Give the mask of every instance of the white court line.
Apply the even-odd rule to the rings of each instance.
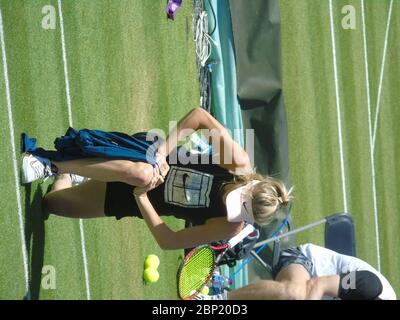
[[[346,189],[346,183],[344,163],[343,138],[342,137],[341,115],[340,104],[340,99],[339,88],[337,67],[336,54],[335,36],[333,19],[333,15],[332,0],[329,0],[330,26],[331,31],[332,51],[333,60],[334,76],[335,86],[336,100],[336,104],[338,124],[339,147],[340,151],[340,161],[342,184],[343,201],[344,207],[344,212],[348,212],[347,200]]]
[[[69,121],[69,126],[73,128],[72,114],[71,99],[69,83],[68,68],[66,50],[64,30],[64,25],[61,0],[58,0],[58,8],[60,20],[60,28],[61,34],[62,52],[63,60],[66,91],[68,111]],[[89,282],[89,277],[87,257],[86,250],[83,220],[79,219],[80,234],[83,259],[84,267],[85,278],[86,290],[87,299],[89,300],[91,299]]]
[[[371,109],[370,90],[369,71],[368,62],[367,43],[367,39],[365,23],[365,19],[364,0],[361,0],[361,9],[362,25],[363,35],[364,55],[364,59],[366,79],[367,102],[368,118],[369,140],[370,150],[371,172],[372,186],[373,200],[374,220],[375,226],[376,246],[377,264],[377,268],[379,272],[381,268],[380,247],[379,224],[378,217],[377,199],[376,192],[375,162],[374,156],[374,152],[372,136],[372,126]]]
[[[14,175],[16,196],[17,204],[17,210],[18,214],[21,243],[23,262],[25,281],[25,287],[27,295],[26,297],[30,300],[30,288],[29,269],[28,254],[26,244],[24,225],[24,220],[22,214],[22,209],[20,189],[20,183],[18,171],[18,167],[16,155],[16,151],[13,119],[12,106],[9,82],[7,61],[6,54],[4,34],[3,21],[1,7],[0,9],[0,36],[1,48],[3,64],[3,68],[5,83],[6,92],[7,108],[8,118],[10,137],[12,152],[12,159]]]
[[[386,28],[383,54],[381,66],[380,77],[378,91],[377,102],[375,114],[373,133],[373,137],[372,141],[373,145],[373,150],[375,150],[376,135],[377,131],[379,113],[381,104],[381,99],[382,87],[384,72],[386,57],[387,49],[388,37],[390,28],[391,18],[392,14],[393,0],[391,0],[389,10],[387,23]]]

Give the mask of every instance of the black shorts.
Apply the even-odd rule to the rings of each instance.
[[[106,182],[106,189],[104,209],[105,215],[109,217],[114,217],[119,220],[124,217],[137,217],[142,218],[142,216],[139,209],[133,194],[133,186],[125,183],[119,182]]]
[[[279,272],[283,269],[292,264],[299,264],[303,266],[307,271],[310,275],[311,278],[312,276],[312,271],[313,265],[312,261],[303,254],[299,248],[300,247],[294,247],[281,251],[278,262],[274,267],[272,271],[272,275],[274,279],[275,279]]]

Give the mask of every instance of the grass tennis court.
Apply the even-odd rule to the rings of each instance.
[[[0,66],[0,161],[2,174],[0,185],[3,195],[0,199],[0,299],[21,299],[25,297],[27,284],[31,281],[31,299],[177,299],[175,281],[181,251],[161,252],[143,222],[132,218],[117,222],[112,218],[106,219],[78,221],[52,216],[43,222],[39,202],[50,183],[34,183],[29,187],[16,184],[14,169],[20,167],[19,136],[22,131],[36,137],[42,146],[51,147],[55,136],[62,135],[69,125],[113,131],[135,132],[155,127],[168,130],[168,120],[177,120],[199,102],[193,38],[191,28],[191,1],[185,2],[175,22],[167,21],[164,12],[165,2],[130,0],[121,1],[90,0],[59,1],[49,0],[1,0],[0,4],[4,39]],[[399,172],[400,133],[396,122],[400,117],[397,105],[400,98],[400,67],[398,63],[400,19],[400,2],[387,0],[365,0],[365,26],[367,46],[370,104],[368,100],[361,1],[332,0],[332,9],[336,65],[333,60],[333,52],[329,0],[281,0],[284,88],[289,127],[290,170],[296,198],[293,210],[294,224],[302,225],[346,208],[355,217],[358,256],[382,270],[397,292],[400,287],[399,275],[400,261],[396,254],[399,244]],[[160,258],[160,282],[146,286],[142,280],[144,257],[155,252]],[[356,30],[343,30],[341,7],[352,4],[356,11]],[[56,271],[56,290],[41,288],[42,266],[53,266]],[[42,29],[42,7],[52,5],[56,12],[56,29]],[[298,241],[322,243],[322,231],[301,235]],[[184,223],[169,217],[167,222],[176,229]],[[375,115],[378,114],[375,144],[372,140]],[[338,128],[338,110],[340,114],[341,132]],[[388,14],[392,2],[392,7],[389,25]],[[62,26],[58,9],[62,11]],[[386,60],[382,74],[383,56]]]
[[[291,175],[296,189],[293,215],[296,225],[317,219],[322,215],[343,211],[345,207],[355,217],[358,256],[378,268],[377,246],[379,245],[381,271],[386,275],[396,291],[400,288],[400,281],[398,273],[400,260],[394,253],[399,246],[399,179],[396,173],[400,169],[397,155],[400,150],[399,129],[395,122],[400,116],[398,108],[400,71],[398,57],[399,46],[400,2],[393,1],[387,40],[386,60],[382,80],[381,75],[385,38],[388,22],[388,15],[391,1],[364,1],[369,80],[371,122],[373,126],[377,108],[378,92],[380,92],[380,107],[373,156],[375,166],[371,166],[371,152],[367,90],[362,18],[361,1],[334,1],[332,9],[335,41],[338,91],[335,90],[335,83],[329,2],[325,1],[298,1],[281,1],[283,42],[284,84],[289,126],[289,154]],[[353,5],[356,11],[356,30],[343,30],[341,23],[342,17],[341,8],[348,4]],[[343,171],[341,163],[336,96],[338,92],[342,142]],[[322,242],[322,229],[321,233],[306,233],[298,240]],[[376,191],[376,211],[374,207],[374,186]],[[346,200],[342,195],[345,188]],[[378,223],[376,231],[375,215]],[[375,187],[372,179],[375,174]]]

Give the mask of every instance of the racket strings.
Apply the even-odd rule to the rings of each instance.
[[[213,271],[215,258],[213,250],[206,248],[202,248],[194,253],[185,263],[181,271],[179,281],[179,286],[180,296],[183,298],[187,298],[199,291],[210,277]]]

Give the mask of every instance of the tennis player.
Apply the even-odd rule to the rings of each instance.
[[[262,280],[231,292],[225,291],[221,294],[212,296],[200,295],[197,299],[212,300],[288,300],[316,300],[334,298],[345,300],[396,300],[396,294],[387,279],[373,267],[364,261],[355,257],[340,254],[328,249],[312,244],[306,244],[281,251],[277,265],[273,269],[273,280]]]
[[[51,191],[45,197],[43,203],[45,211],[65,217],[78,218],[114,217],[118,219],[135,216],[144,219],[161,248],[166,249],[190,248],[217,240],[229,239],[242,229],[245,221],[265,225],[274,220],[281,208],[287,206],[290,200],[290,195],[283,183],[276,179],[258,174],[252,166],[248,154],[231,137],[226,129],[203,108],[195,108],[179,121],[168,137],[158,147],[157,160],[158,166],[153,167],[149,163],[93,158],[57,162],[27,154],[22,171],[29,182],[57,173],[57,177]],[[177,153],[188,151],[177,146],[190,132],[205,129],[219,134],[210,136],[209,143],[214,144],[217,138],[221,151],[209,155],[208,164],[204,164],[203,154],[190,154],[199,161],[183,162]],[[171,230],[159,216],[171,215],[192,223],[194,227],[176,231]],[[92,178],[77,186],[72,187],[71,174]],[[170,164],[170,158],[176,159],[177,164]]]

